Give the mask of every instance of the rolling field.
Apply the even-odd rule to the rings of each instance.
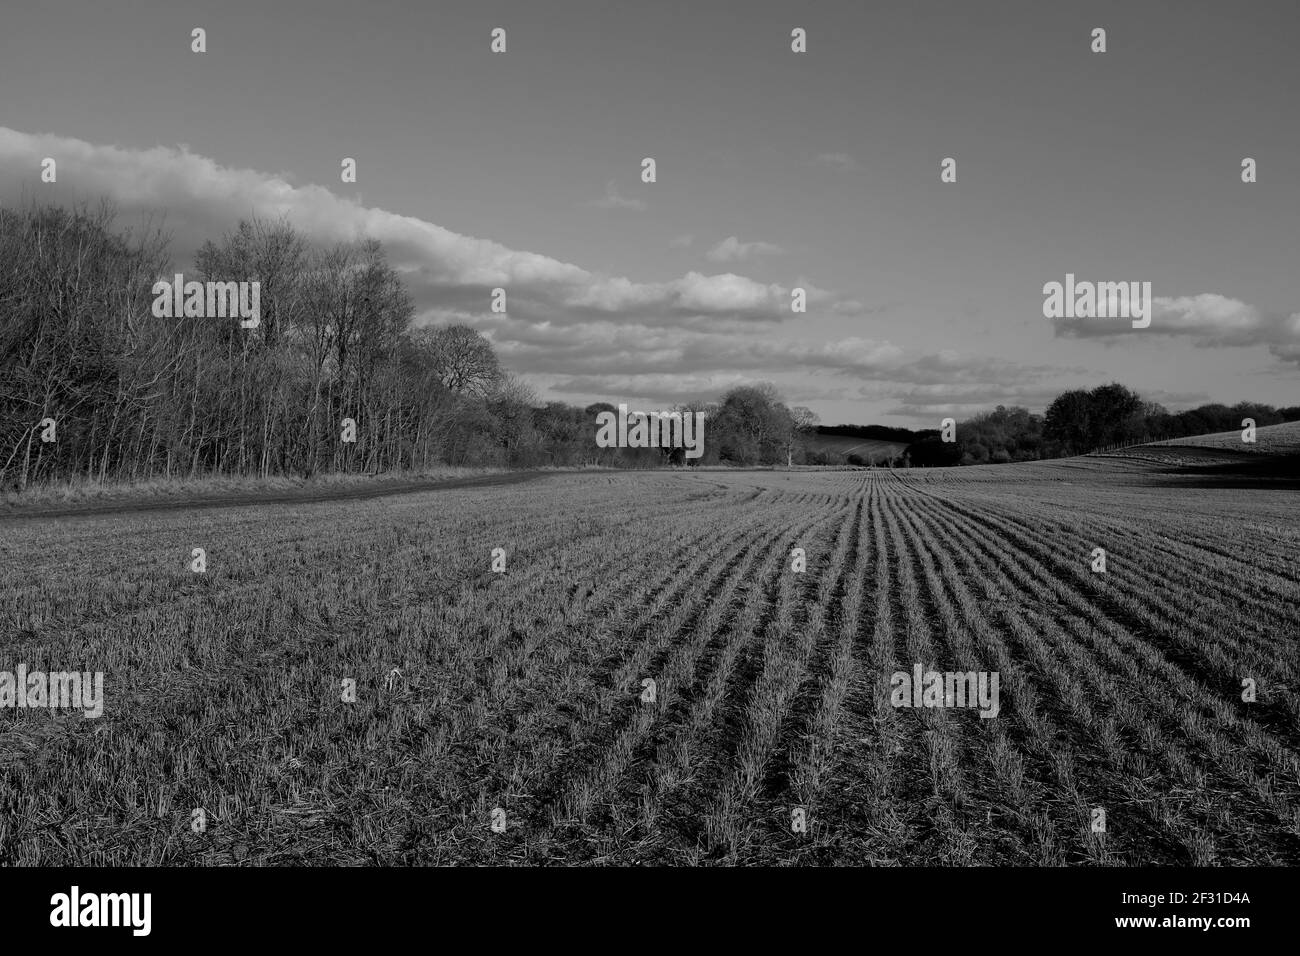
[[[893,457],[902,455],[908,449],[908,444],[904,442],[893,442],[875,439],[865,439],[851,436],[815,434],[806,440],[809,451],[821,453],[847,456],[851,454],[859,456],[863,461],[875,464],[884,462]]]
[[[1297,454],[1300,450],[1300,422],[1289,422],[1282,424],[1261,427],[1256,430],[1256,441],[1248,443],[1243,441],[1241,430],[1186,437],[1159,442],[1145,447],[1150,448],[1178,448],[1197,447],[1236,452],[1244,454],[1264,455]]]
[[[1090,458],[1051,463],[927,470],[584,473],[365,500],[0,521],[0,669],[104,671],[104,716],[0,709],[0,864],[720,863],[811,864],[1275,864],[1300,862],[1300,528],[1295,487],[1246,490],[1159,479],[1143,461]],[[997,672],[1001,699],[996,717],[957,707],[895,707],[890,675],[923,670]],[[190,571],[191,548],[206,549],[207,572]],[[1106,549],[1106,574],[1092,571],[1094,548]],[[494,548],[505,549],[505,572],[490,572]],[[792,549],[806,552],[806,571],[792,570]],[[344,680],[356,680],[356,702],[342,701]]]

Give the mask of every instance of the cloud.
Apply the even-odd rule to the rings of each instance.
[[[144,150],[94,145],[79,140],[47,135],[27,135],[0,126],[0,199],[13,205],[26,197],[44,202],[67,204],[107,197],[116,203],[121,217],[165,215],[165,226],[173,238],[173,254],[183,261],[190,258],[201,243],[235,227],[240,219],[255,216],[273,219],[285,217],[306,236],[319,243],[345,242],[371,236],[383,241],[395,266],[403,271],[408,281],[451,288],[518,285],[564,289],[590,284],[598,279],[577,266],[534,253],[517,251],[491,241],[464,236],[422,220],[360,205],[317,185],[294,186],[284,176],[226,167],[182,148],[156,147]],[[58,160],[58,183],[45,185],[35,176],[43,155]]]
[[[473,321],[492,338],[507,365],[529,369],[540,376],[555,376],[550,389],[574,395],[614,395],[666,402],[713,400],[739,381],[771,380],[794,402],[794,394],[807,395],[810,382],[823,389],[822,397],[894,399],[910,406],[904,414],[929,415],[928,404],[961,404],[963,414],[1001,403],[1025,403],[1043,407],[1059,390],[1062,376],[1085,370],[1043,366],[1022,366],[1005,360],[948,351],[915,354],[885,340],[851,337],[821,342],[783,338],[759,338],[683,328],[656,328],[622,322],[595,322],[579,326],[535,325],[496,316],[483,316]]]
[[[885,414],[906,417],[932,423],[931,427],[938,427],[938,419],[950,416],[958,419],[967,418],[1000,405],[1027,407],[1040,412],[1060,393],[1060,386],[1051,382],[1029,385],[1005,385],[994,383],[982,383],[966,385],[939,384],[922,386],[895,392],[893,396],[898,403],[886,410]]]
[[[694,374],[634,373],[618,375],[607,374],[575,376],[557,380],[549,384],[549,389],[558,394],[573,396],[608,396],[617,401],[642,401],[666,406],[670,405],[713,401],[732,387],[745,383],[748,379],[738,374]]]
[[[604,209],[625,209],[637,211],[644,211],[648,205],[642,200],[623,197],[618,193],[614,180],[606,182],[606,192],[602,198],[589,201],[590,205]]]
[[[780,255],[785,251],[778,245],[760,241],[750,242],[741,242],[736,236],[730,236],[718,243],[706,253],[706,257],[712,261],[721,262],[741,261],[760,255]]]
[[[1275,345],[1270,347],[1270,353],[1282,361],[1295,364],[1300,365],[1300,344],[1289,344],[1285,345]],[[1296,319],[1295,314],[1291,318]]]
[[[844,172],[858,171],[863,167],[849,154],[840,152],[818,154],[813,161],[818,165]]]
[[[766,284],[732,273],[709,275],[691,271],[681,278],[659,283],[639,283],[623,278],[594,279],[573,290],[563,298],[562,305],[568,307],[570,318],[590,318],[597,314],[633,313],[658,316],[662,321],[689,320],[694,317],[725,316],[748,321],[782,321],[790,315],[790,289],[778,284]]]
[[[1061,370],[1020,369],[1010,383],[982,378],[983,359],[972,358],[965,364],[948,359],[961,381],[921,383],[933,361],[931,356],[910,357],[889,344],[846,340],[809,347],[788,343],[741,346],[715,354],[706,362],[694,362],[689,350],[664,350],[648,363],[640,356],[618,352],[619,360],[569,360],[569,368],[588,366],[590,371],[557,376],[549,386],[554,392],[578,396],[614,396],[671,404],[689,401],[716,401],[732,386],[761,380],[773,381],[789,402],[828,400],[888,400],[894,403],[885,413],[931,423],[948,414],[962,419],[1002,404],[1026,406],[1040,412],[1059,394]]]
[[[177,267],[187,268],[198,245],[232,230],[242,217],[285,218],[311,242],[325,245],[368,237],[382,242],[417,306],[417,323],[464,322],[489,336],[507,368],[574,394],[625,395],[669,401],[715,397],[737,382],[771,378],[792,396],[811,384],[829,389],[878,388],[920,408],[920,393],[935,401],[943,388],[967,389],[958,398],[969,399],[1046,380],[1056,385],[1059,371],[946,352],[914,355],[885,340],[859,337],[818,340],[816,315],[870,312],[854,300],[798,276],[786,283],[763,283],[731,271],[712,275],[697,271],[653,283],[598,273],[568,262],[453,232],[430,222],[369,207],[319,186],[294,184],[289,176],[227,167],[182,147],[122,148],[50,135],[30,135],[0,127],[0,201],[12,205],[25,199],[65,204],[107,197],[117,203],[120,226],[133,225],[132,217],[164,216]],[[791,287],[806,289],[809,313],[795,317],[789,308]],[[38,180],[42,157],[58,160],[58,183],[46,185]],[[492,288],[508,289],[508,314],[489,312]],[[784,323],[798,318],[800,338],[779,335]]]
[[[107,197],[116,202],[123,227],[133,216],[164,216],[177,265],[189,264],[200,243],[234,229],[241,217],[286,218],[311,241],[326,244],[372,237],[380,240],[409,288],[420,322],[439,321],[487,309],[493,287],[507,288],[510,313],[535,322],[578,324],[597,318],[628,317],[664,325],[778,323],[791,319],[789,286],[758,281],[730,272],[713,275],[693,271],[671,281],[645,282],[599,273],[537,253],[513,249],[491,240],[462,235],[427,221],[361,205],[317,185],[294,185],[287,176],[228,167],[179,147],[129,149],[45,134],[31,135],[0,127],[0,199],[13,204],[26,198],[65,204]],[[809,286],[809,308],[830,308],[841,296]],[[45,155],[58,159],[58,183],[40,183],[40,162]]]
[[[1143,399],[1150,402],[1158,403],[1170,410],[1175,411],[1196,407],[1211,402],[1211,395],[1206,391],[1171,391],[1163,389],[1144,389],[1141,394]]]
[[[469,323],[492,338],[507,363],[536,372],[573,375],[689,374],[726,371],[753,375],[779,373],[866,375],[895,371],[903,362],[903,350],[887,342],[853,338],[821,343],[740,336],[723,332],[694,329],[656,327],[623,321],[601,321],[569,326],[529,323],[490,314],[471,318]]]
[[[1202,293],[1197,295],[1173,297],[1153,297],[1150,327],[1143,329],[1133,329],[1130,320],[1109,318],[1053,319],[1055,334],[1059,337],[1112,340],[1131,335],[1174,337],[1184,338],[1196,347],[1207,348],[1268,346],[1271,354],[1283,361],[1300,363],[1300,313],[1266,313],[1240,300],[1213,293]]]

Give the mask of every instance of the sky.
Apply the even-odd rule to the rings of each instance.
[[[464,322],[491,338],[505,366],[533,385],[540,399],[582,404],[601,400],[648,408],[717,397],[736,384],[766,381],[825,421],[930,427],[1006,403],[1040,411],[1062,390],[1119,381],[1174,410],[1212,401],[1300,404],[1300,57],[1294,55],[1300,4],[1260,0],[1097,3],[773,0],[444,2],[234,0],[95,3],[48,1],[5,9],[0,37],[0,203],[115,200],[123,227],[162,217],[181,270],[201,242],[231,230],[242,216],[285,217],[317,243],[380,238],[411,290],[420,323]],[[1077,280],[1151,282],[1155,313],[1148,329],[1112,319],[1045,319],[1044,284]],[[507,314],[489,311],[494,287],[506,289]],[[357,183],[340,181],[342,158],[357,160]],[[807,290],[807,312],[791,311],[791,289]],[[43,158],[57,160],[57,182],[41,182]],[[1242,183],[1242,158],[1256,160],[1257,182]],[[492,29],[506,30],[506,52],[491,52]],[[956,160],[956,182],[940,181],[943,159]],[[193,28],[206,30],[206,53],[191,50]],[[806,52],[792,52],[792,29],[806,30]],[[655,158],[656,182],[642,182],[643,158]],[[1096,27],[1106,29],[1106,53],[1091,51]]]

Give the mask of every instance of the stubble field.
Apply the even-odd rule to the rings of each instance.
[[[0,521],[0,669],[104,671],[104,716],[0,709],[0,864],[722,863],[807,864],[1275,864],[1300,862],[1300,536],[1294,488],[1229,488],[1152,473],[1150,463],[1099,458],[1010,466],[923,470],[589,473],[548,475],[517,484],[334,502]],[[894,707],[890,674],[926,670],[998,673],[1001,709],[988,720],[972,709]],[[207,572],[190,571],[191,549],[206,549]],[[505,549],[505,572],[490,571],[494,548]],[[1107,573],[1094,573],[1094,548],[1105,548]],[[806,571],[792,571],[792,549],[805,549]],[[344,679],[356,680],[356,702],[342,701]]]

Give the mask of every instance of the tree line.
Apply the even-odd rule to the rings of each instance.
[[[1300,406],[1278,408],[1254,402],[1241,402],[1231,406],[1213,403],[1173,414],[1158,403],[1145,401],[1136,391],[1115,382],[1090,389],[1075,389],[1060,394],[1041,416],[1021,407],[1001,406],[956,424],[956,441],[945,443],[937,436],[929,436],[908,447],[908,464],[926,466],[983,464],[1067,457],[1103,449],[1241,429],[1243,419],[1252,419],[1258,427],[1300,420]]]
[[[168,237],[157,227],[117,230],[112,206],[0,208],[0,485],[21,489],[31,482],[82,477],[101,481],[216,475],[265,476],[420,469],[435,465],[524,467],[585,465],[645,466],[682,461],[681,450],[599,448],[595,414],[614,405],[541,404],[529,388],[502,368],[488,339],[465,325],[416,327],[412,301],[379,242],[371,240],[315,247],[285,221],[250,220],[200,247],[186,281],[260,283],[260,321],[250,329],[231,319],[163,318],[153,315],[154,283],[173,276]],[[817,422],[808,409],[787,407],[770,384],[735,387],[720,401],[677,409],[706,412],[703,464],[790,461],[800,454],[799,437]]]
[[[22,489],[30,482],[83,478],[103,481],[217,475],[266,476],[421,469],[436,465],[520,467],[592,465],[638,467],[686,463],[681,449],[600,448],[596,441],[598,412],[617,410],[610,402],[579,406],[545,402],[501,366],[489,340],[465,325],[417,326],[411,298],[377,240],[314,246],[285,221],[248,220],[199,248],[188,280],[260,283],[260,322],[250,329],[233,319],[161,318],[153,313],[154,283],[173,274],[168,237],[157,227],[117,230],[112,206],[31,206],[0,209],[0,486]],[[815,432],[910,443],[893,465],[996,463],[1075,454],[1108,445],[1238,428],[1242,417],[1253,417],[1260,426],[1300,417],[1296,408],[1209,405],[1174,415],[1117,384],[1063,393],[1042,416],[1003,406],[958,424],[956,443],[943,443],[936,432],[869,426],[821,426],[808,408],[788,406],[774,385],[760,383],[735,386],[716,402],[679,405],[670,410],[705,413],[703,455],[690,464],[835,464],[836,456],[810,447]]]
[[[260,282],[260,324],[246,329],[233,319],[158,318],[153,313],[153,284],[172,273],[167,237],[157,229],[115,231],[113,208],[104,206],[0,208],[0,483],[21,488],[29,482],[78,476],[107,480],[222,474],[259,476],[416,468],[436,463],[504,464],[531,414],[532,395],[502,370],[487,340],[466,327],[415,328],[413,303],[379,243],[369,240],[315,248],[285,222],[251,220],[200,248],[186,280]],[[351,421],[356,440],[344,440]]]

